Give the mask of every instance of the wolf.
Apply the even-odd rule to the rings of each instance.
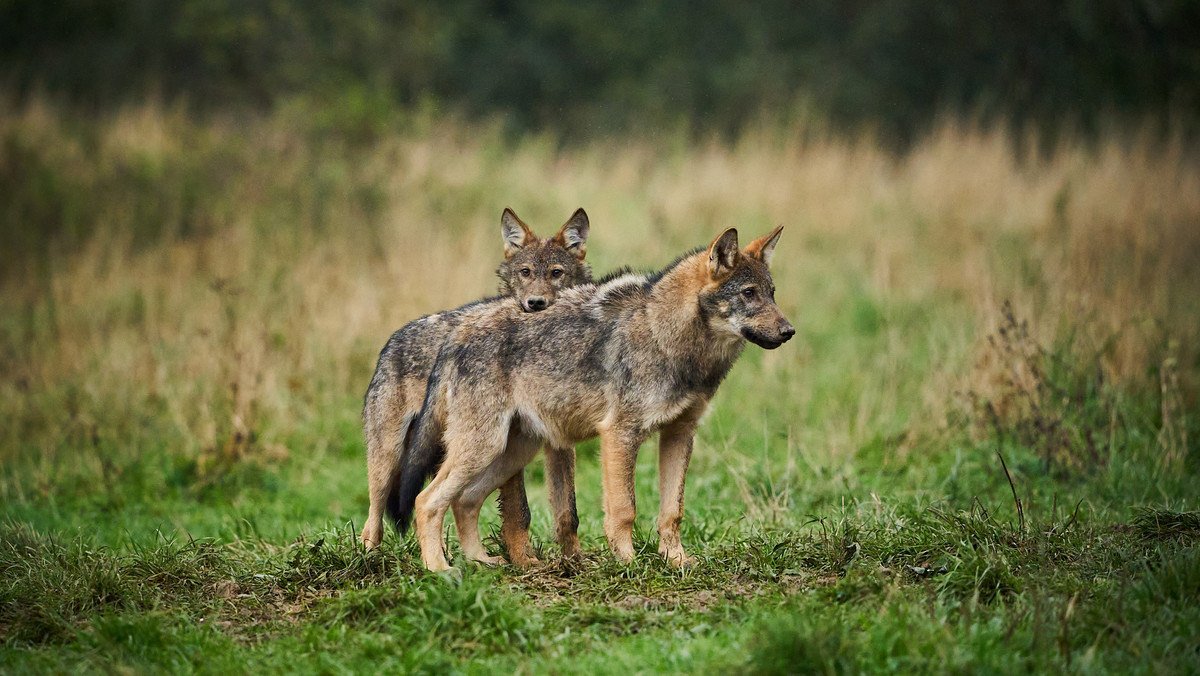
[[[540,239],[507,207],[500,216],[505,258],[498,267],[499,294],[454,310],[420,317],[393,333],[380,353],[374,374],[364,397],[363,418],[366,441],[370,508],[360,539],[370,549],[382,542],[384,512],[397,509],[387,502],[399,477],[410,431],[424,401],[426,385],[441,345],[475,304],[499,304],[519,312],[539,312],[551,306],[565,289],[592,281],[590,268],[585,261],[590,222],[583,208],[576,210],[553,238]],[[574,474],[575,456],[573,447],[547,448],[547,476],[558,529],[558,540],[566,555],[579,553],[574,496]],[[501,491],[501,509],[505,524],[502,532],[515,564],[536,563],[528,548],[529,513],[522,473],[515,473]]]
[[[449,571],[442,542],[442,523],[447,509],[452,508],[464,556],[487,565],[502,561],[486,554],[479,539],[478,514],[484,498],[518,474],[543,442],[560,449],[599,435],[603,480],[604,529],[612,551],[623,563],[633,560],[634,470],[638,448],[654,431],[660,434],[659,554],[679,567],[695,561],[683,550],[679,530],[683,514],[684,479],[699,418],[748,341],[767,349],[778,348],[796,333],[777,305],[769,263],[782,230],[781,226],[739,250],[737,230],[726,229],[707,248],[688,253],[654,275],[626,273],[561,292],[554,306],[536,314],[522,313],[511,304],[487,303],[467,309],[436,359],[399,483],[393,486],[403,528],[413,514],[424,565],[431,571]],[[436,476],[422,491],[422,484],[436,470]]]

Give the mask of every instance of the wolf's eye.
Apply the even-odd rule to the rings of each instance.
[[[525,267],[520,269],[520,276],[528,278],[532,273],[531,268]]]
[[[562,277],[564,273],[564,270],[560,268],[556,268],[551,271],[551,277],[556,279]]]
[[[754,287],[749,287],[742,290],[742,295],[747,298],[752,298],[756,295],[756,291]]]

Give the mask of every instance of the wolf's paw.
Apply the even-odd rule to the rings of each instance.
[[[684,569],[689,568],[695,565],[697,561],[695,557],[685,554],[682,549],[667,552],[660,550],[660,555],[664,557],[671,565],[677,568]]]
[[[456,567],[448,567],[444,569],[436,572],[437,577],[446,582],[457,585],[457,584],[461,584],[463,577],[461,570]]]
[[[565,558],[578,558],[582,556],[582,552],[579,541],[576,537],[574,540],[567,540],[561,545],[562,555]]]
[[[360,536],[360,541],[365,548],[369,550],[376,549],[381,544],[382,538],[382,534],[380,533],[371,532],[369,528],[365,528]]]
[[[526,556],[524,557],[513,557],[512,563],[517,566],[525,568],[541,565],[542,562],[537,558],[532,556]]]
[[[618,561],[624,564],[632,564],[634,557],[634,553],[632,545],[625,547],[617,547],[613,549],[613,554]]]
[[[457,570],[450,566],[444,557],[439,557],[431,560],[427,559],[423,561],[426,569],[432,573],[446,573]]]
[[[476,563],[491,567],[503,566],[507,564],[506,558],[499,556],[492,556],[484,555],[477,558],[471,559]]]
[[[681,555],[683,556],[673,557],[668,560],[673,566],[683,569],[692,567],[697,563],[697,559],[695,557],[687,555]]]

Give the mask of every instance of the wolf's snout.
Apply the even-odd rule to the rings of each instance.
[[[794,327],[786,320],[782,320],[779,324],[779,332],[783,342],[794,336],[796,332]]]
[[[547,307],[547,301],[542,297],[531,297],[526,300],[526,306],[529,311],[541,311]]]

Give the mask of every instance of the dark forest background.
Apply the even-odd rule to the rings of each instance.
[[[514,132],[549,129],[584,137],[679,127],[706,132],[735,130],[764,115],[803,118],[843,130],[875,130],[883,139],[908,140],[946,113],[1052,132],[1065,128],[1086,133],[1115,120],[1195,133],[1200,117],[1200,4],[1191,0],[1102,0],[967,2],[928,0],[816,0],[808,2],[703,0],[643,2],[535,0],[436,2],[228,0],[0,0],[0,85],[20,100],[34,93],[87,112],[153,96],[197,111],[275,107],[286,101],[341,106],[364,119],[414,107],[503,120]]]

